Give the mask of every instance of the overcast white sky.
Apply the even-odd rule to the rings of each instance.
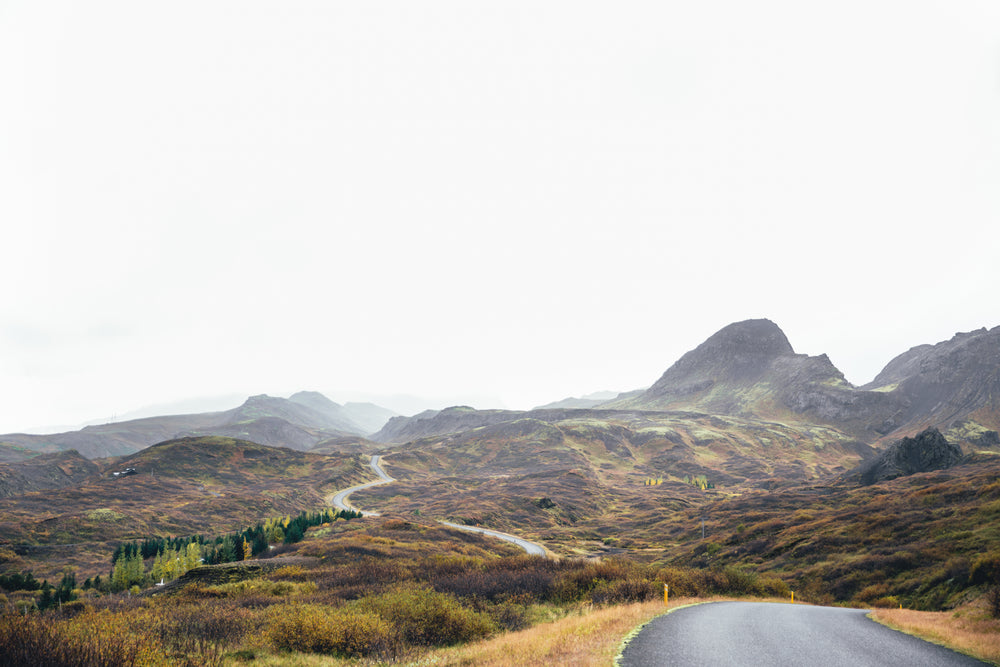
[[[766,316],[782,327],[798,353],[827,353],[852,383],[862,384],[908,347],[1000,322],[997,306],[1000,196],[1000,4],[992,0],[630,2],[187,2],[0,0],[0,432],[93,419],[192,396],[320,390],[339,401],[360,393],[470,399],[478,407],[526,408],[570,395],[647,386],[684,353],[729,322]]]

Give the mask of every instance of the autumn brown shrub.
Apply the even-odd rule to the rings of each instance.
[[[388,621],[397,628],[407,643],[420,646],[443,646],[470,641],[488,636],[496,632],[497,626],[489,616],[463,606],[451,595],[440,593],[428,588],[406,585],[380,595],[363,598],[355,603],[357,609],[375,614]]]
[[[870,604],[875,600],[889,596],[889,585],[885,582],[879,582],[874,584],[867,586],[857,593],[854,599],[857,602],[864,604]]]
[[[56,667],[135,667],[152,663],[160,651],[151,637],[139,631],[124,631],[114,615],[106,611],[98,612],[87,610],[70,620],[62,620],[53,614],[0,613],[0,659],[3,665],[11,667],[35,667],[41,665]]]
[[[732,566],[721,569],[709,571],[706,575],[707,592],[724,595],[741,596],[784,597],[789,595],[789,588],[785,582],[777,578],[760,576],[754,571],[739,567]]]
[[[686,596],[699,596],[704,589],[704,576],[698,571],[687,568],[665,567],[658,570],[655,579],[660,589],[664,583],[668,586],[671,594]]]
[[[157,632],[161,644],[174,652],[187,657],[197,656],[200,662],[207,665],[220,665],[226,650],[242,643],[246,637],[259,627],[253,612],[246,608],[222,601],[208,601],[197,604],[176,605],[166,609],[161,608],[146,615],[151,628]]]
[[[422,559],[420,563],[420,574],[423,579],[434,579],[459,574],[471,570],[481,570],[484,565],[483,559],[464,556],[448,555]]]
[[[517,596],[528,596],[537,601],[547,600],[550,596],[555,576],[553,572],[519,568],[513,571],[496,569],[490,571],[474,570],[459,573],[437,579],[430,580],[431,585],[439,592],[449,593],[459,597],[476,597],[495,601]]]
[[[529,624],[527,610],[524,604],[515,601],[512,599],[495,604],[487,605],[482,611],[486,613],[494,622],[499,628],[508,631],[516,631],[526,628]]]
[[[268,641],[277,649],[307,653],[318,653],[350,657],[373,657],[389,658],[400,649],[399,633],[391,624],[373,613],[355,609],[334,609],[319,605],[283,605],[271,609],[271,619],[266,631]]]
[[[898,608],[900,604],[899,599],[895,596],[884,596],[871,601],[871,606],[875,608],[886,609]]]
[[[659,593],[655,583],[647,579],[629,578],[610,582],[600,581],[592,590],[590,594],[591,601],[597,604],[621,604],[631,602],[642,602],[658,597]]]
[[[977,557],[971,566],[969,574],[971,582],[976,585],[987,584],[995,584],[1000,585],[1000,551],[991,551]]]
[[[304,568],[299,565],[291,565],[281,567],[277,569],[269,575],[269,578],[276,580],[282,580],[301,581],[312,580],[313,576],[313,572]]]
[[[987,595],[987,603],[990,614],[994,618],[1000,618],[1000,584],[990,589]]]
[[[388,583],[411,580],[413,576],[406,564],[393,560],[384,560],[369,558],[363,558],[352,564],[329,567],[314,571],[313,580],[321,591],[337,591],[341,589],[352,593],[342,596],[346,599],[352,599],[368,593],[381,592]]]

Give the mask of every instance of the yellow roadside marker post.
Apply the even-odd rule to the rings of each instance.
[[[668,589],[668,585],[664,583],[664,601],[665,605],[668,605],[668,594],[669,596]]]
[[[791,591],[791,603],[794,604],[794,591]]]

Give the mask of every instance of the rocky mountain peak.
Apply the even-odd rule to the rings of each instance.
[[[691,389],[698,390],[720,381],[735,382],[752,382],[768,369],[774,360],[783,356],[794,355],[794,351],[786,336],[776,324],[766,319],[754,319],[730,324],[711,336],[695,349],[687,353],[671,367],[648,392],[657,395],[689,385]]]
[[[772,357],[788,354],[794,354],[792,347],[784,333],[775,323],[767,319],[752,319],[730,324],[720,330],[707,339],[701,347],[709,349],[725,349],[746,355]]]

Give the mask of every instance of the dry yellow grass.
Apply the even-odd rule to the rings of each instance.
[[[662,600],[607,607],[583,608],[577,613],[550,623],[543,623],[522,631],[507,633],[482,642],[430,652],[411,665],[499,667],[513,665],[571,665],[575,667],[599,666],[606,667],[612,664],[626,635],[636,627],[667,611]],[[671,599],[670,608],[692,603],[691,599]]]
[[[1000,619],[991,619],[981,604],[973,603],[948,612],[924,612],[901,609],[880,609],[873,612],[872,617],[877,621],[893,628],[951,648],[1000,666]]]

